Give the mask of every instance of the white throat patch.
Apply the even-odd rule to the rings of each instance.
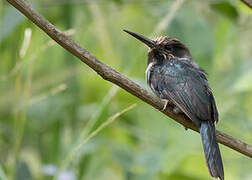
[[[151,69],[155,64],[156,63],[153,62],[149,63],[149,64],[145,72],[146,74],[147,83],[150,87],[150,79]]]

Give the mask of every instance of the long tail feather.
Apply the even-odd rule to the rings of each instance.
[[[218,178],[218,177],[222,180],[224,180],[224,173],[222,160],[218,144],[216,138],[215,130],[215,126],[213,122],[207,121],[205,121],[201,123],[200,132],[201,135],[204,152],[207,166],[208,166],[209,173],[210,173],[212,177]]]

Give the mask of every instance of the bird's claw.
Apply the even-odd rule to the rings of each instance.
[[[169,101],[165,99],[166,100],[161,100],[165,102],[163,109],[161,111],[165,112],[164,111],[166,110],[167,106],[169,103]]]

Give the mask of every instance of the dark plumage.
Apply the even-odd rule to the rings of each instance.
[[[184,113],[199,127],[206,161],[211,176],[224,180],[224,171],[220,152],[215,133],[215,122],[218,122],[218,113],[214,98],[205,73],[193,60],[193,59],[188,48],[177,39],[168,37],[166,36],[160,37],[154,40],[149,39],[139,34],[124,30],[150,47],[148,54],[148,66],[146,72],[147,82],[153,92],[159,97],[173,104],[177,107]]]

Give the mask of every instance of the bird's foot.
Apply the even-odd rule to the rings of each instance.
[[[173,54],[168,54],[168,58],[169,60],[173,58],[175,58]]]
[[[162,102],[163,100],[165,104],[164,105],[163,109],[160,111],[163,111],[163,113],[166,109],[169,103],[170,102],[166,99],[162,99]]]

